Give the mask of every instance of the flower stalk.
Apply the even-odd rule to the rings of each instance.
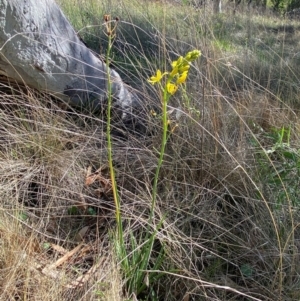
[[[117,24],[119,20],[116,18],[114,26],[112,26],[113,22],[110,17],[110,15],[105,15],[104,19],[106,31],[105,33],[108,38],[108,43],[106,57],[107,86],[107,96],[108,100],[107,111],[107,124],[106,135],[107,139],[108,159],[112,188],[113,195],[115,206],[115,213],[117,228],[117,240],[119,244],[120,249],[125,259],[125,253],[122,221],[120,200],[118,190],[113,162],[112,146],[111,131],[111,116],[113,95],[112,94],[112,80],[110,74],[110,69],[109,65],[111,52],[116,33]]]
[[[157,70],[156,75],[149,77],[151,78],[147,81],[152,84],[158,84],[163,93],[162,100],[162,121],[163,129],[161,146],[160,153],[155,174],[154,179],[152,194],[152,201],[150,215],[149,220],[152,221],[157,197],[157,188],[159,175],[160,171],[163,161],[168,135],[168,123],[169,123],[167,111],[167,107],[170,97],[175,94],[179,87],[186,82],[189,70],[192,62],[196,60],[202,53],[198,50],[194,50],[187,53],[185,57],[180,56],[177,60],[171,63],[172,69],[170,72],[166,72],[162,73],[161,70]],[[164,80],[165,76],[166,78],[165,82]]]

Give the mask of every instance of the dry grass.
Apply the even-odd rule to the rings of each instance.
[[[123,21],[116,47],[128,39],[127,48],[116,48],[115,63],[122,73],[131,64],[129,77],[134,80],[148,105],[156,109],[159,103],[159,93],[147,85],[145,79],[158,67],[168,66],[170,58],[194,48],[200,48],[204,57],[193,68],[186,92],[180,91],[170,103],[170,127],[174,130],[169,139],[158,188],[158,201],[155,210],[155,222],[164,221],[157,235],[152,256],[154,265],[159,250],[164,249],[166,256],[158,271],[159,276],[139,297],[129,293],[114,248],[113,232],[116,225],[107,164],[105,121],[102,117],[67,109],[57,101],[23,87],[1,82],[0,130],[2,142],[0,148],[0,272],[1,300],[233,300],[296,300],[300,298],[299,275],[300,234],[298,227],[300,220],[298,203],[291,202],[298,197],[298,181],[293,182],[293,191],[289,188],[291,182],[282,176],[275,183],[269,176],[279,173],[293,163],[281,155],[289,151],[297,157],[300,144],[298,110],[299,75],[294,67],[298,60],[297,33],[280,29],[300,26],[296,23],[282,25],[278,18],[257,16],[250,20],[240,15],[236,16],[235,25],[222,16],[217,19],[193,14],[189,7],[174,7],[155,4],[121,1],[115,7],[111,1],[101,4],[102,11],[96,2],[61,1],[69,16],[75,16],[77,29],[84,28],[91,19],[99,26],[97,11],[121,15]],[[144,137],[131,132],[115,132],[113,145],[114,160],[121,199],[121,207],[129,258],[133,252],[130,242],[133,235],[139,246],[143,244],[142,238],[148,227],[148,211],[151,204],[151,192],[160,141],[160,119],[149,114],[148,125],[150,134]],[[291,128],[290,144],[266,155],[265,150],[270,150],[276,143],[270,137],[274,129]],[[289,177],[297,177],[299,168],[296,163]],[[148,277],[154,272],[149,265]],[[262,40],[255,44],[254,36]],[[95,37],[96,32],[86,34]],[[101,26],[96,28],[101,35]]]

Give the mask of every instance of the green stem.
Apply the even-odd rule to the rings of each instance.
[[[168,93],[166,88],[163,89],[162,110],[162,121],[163,129],[161,146],[160,153],[154,179],[154,181],[152,193],[152,200],[150,216],[150,221],[153,219],[154,211],[155,206],[157,197],[157,189],[158,181],[160,170],[162,165],[165,152],[165,148],[167,141],[168,123],[167,108],[167,104],[170,97],[169,93]],[[168,79],[167,84],[169,83],[171,79]]]
[[[115,214],[117,226],[117,239],[120,244],[120,247],[123,248],[124,246],[123,232],[122,221],[121,213],[120,202],[117,186],[115,172],[113,165],[112,147],[111,130],[111,120],[112,98],[112,84],[110,74],[109,60],[113,42],[111,34],[108,37],[108,45],[106,59],[107,83],[108,102],[107,111],[107,131],[108,157],[110,173],[114,201],[116,210]]]

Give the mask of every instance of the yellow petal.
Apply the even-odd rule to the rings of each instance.
[[[154,77],[152,77],[146,81],[148,81],[148,82],[154,85],[156,82],[154,79]]]
[[[181,84],[185,82],[188,74],[188,71],[184,71],[177,80],[176,83],[177,84]]]
[[[172,95],[177,91],[178,87],[177,85],[170,83],[168,83],[167,86],[167,92]]]
[[[149,80],[147,81],[153,84],[160,81],[163,75],[162,74],[160,70],[157,70],[156,74],[155,76],[151,76]]]
[[[152,76],[151,79],[155,81],[157,81],[161,80],[162,76],[162,74],[160,70],[157,70],[156,76]]]

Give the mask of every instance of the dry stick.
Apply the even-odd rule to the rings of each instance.
[[[46,267],[41,271],[45,274],[49,273],[48,272],[48,271],[53,270],[64,263],[66,261],[70,258],[81,249],[84,244],[80,244],[72,250],[67,253],[59,259],[54,263]]]

